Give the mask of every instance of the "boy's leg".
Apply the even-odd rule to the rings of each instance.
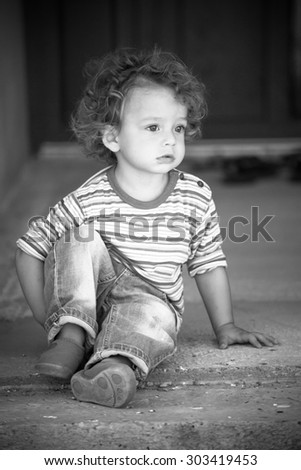
[[[47,307],[47,319],[45,323],[45,327],[50,345],[48,349],[42,355],[36,366],[40,373],[66,379],[70,378],[82,363],[86,351],[91,349],[98,331],[98,327],[96,315],[96,297],[102,297],[116,277],[110,257],[100,235],[94,231],[92,225],[84,225],[65,234],[55,245],[45,262],[45,299]]]
[[[79,400],[98,403],[102,405],[118,407],[125,406],[134,395],[136,387],[135,375],[133,370],[135,366],[137,375],[144,377],[163,360],[175,352],[178,323],[175,312],[166,301],[165,295],[126,269],[115,283],[106,301],[109,311],[103,322],[94,347],[94,352],[87,364],[85,370],[79,372],[72,377],[71,386],[74,394]],[[119,361],[122,356],[123,362]]]

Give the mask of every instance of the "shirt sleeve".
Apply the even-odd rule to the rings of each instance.
[[[51,208],[47,217],[37,216],[31,218],[28,224],[29,228],[25,235],[19,238],[16,243],[21,250],[34,257],[43,261],[44,261],[56,241],[67,231],[82,224],[85,219],[82,209],[75,195],[72,193],[60,201],[52,208]]]
[[[227,263],[226,258],[223,252],[222,247],[223,240],[221,234],[218,217],[215,204],[211,196],[208,205],[208,207],[204,215],[197,220],[195,232],[191,240],[190,249],[190,255],[187,264],[188,271],[191,277],[193,277],[197,274],[201,274],[221,266],[226,267]]]

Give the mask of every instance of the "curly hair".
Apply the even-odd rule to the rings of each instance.
[[[71,119],[71,128],[88,156],[114,158],[110,150],[105,147],[102,141],[103,132],[108,124],[119,130],[121,123],[121,113],[123,103],[129,91],[136,87],[141,87],[152,84],[165,86],[174,90],[176,98],[187,107],[187,119],[186,138],[201,137],[201,121],[207,113],[207,107],[205,99],[205,87],[190,71],[184,63],[174,54],[155,48],[149,52],[141,51],[137,52],[127,49],[120,49],[101,58],[92,60],[86,64],[85,70],[88,80],[86,88],[76,110]]]

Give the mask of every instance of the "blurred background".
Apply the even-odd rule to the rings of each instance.
[[[152,47],[156,44],[179,55],[206,84],[210,114],[204,124],[204,140],[188,149],[188,159],[199,160],[218,156],[227,157],[224,169],[229,179],[234,179],[232,158],[248,157],[239,164],[250,169],[259,164],[255,157],[268,156],[271,163],[273,157],[285,157],[287,163],[296,169],[300,164],[301,132],[301,0],[47,0],[2,0],[0,6],[0,196],[4,197],[17,179],[18,175],[28,160],[57,151],[57,144],[68,153],[71,147],[64,144],[72,141],[68,122],[84,85],[83,66],[90,58],[99,56],[119,46]]]

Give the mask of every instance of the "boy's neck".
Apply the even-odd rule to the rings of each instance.
[[[169,179],[169,173],[157,174],[152,174],[144,173],[135,174],[135,171],[130,174],[125,173],[121,171],[117,164],[115,171],[115,177],[120,187],[124,191],[133,198],[143,202],[148,202],[153,200],[159,197],[164,191],[168,183]]]

